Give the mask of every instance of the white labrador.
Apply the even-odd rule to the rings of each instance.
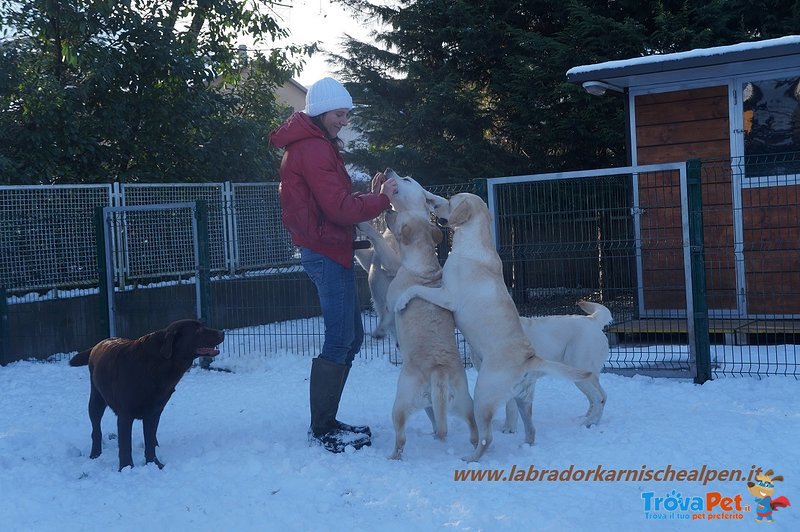
[[[573,381],[585,380],[592,376],[589,372],[546,360],[537,355],[523,331],[516,307],[504,283],[501,261],[491,242],[489,210],[482,199],[474,194],[463,193],[453,196],[450,201],[436,197],[434,213],[454,230],[452,250],[443,269],[443,282],[441,288],[413,286],[399,296],[394,308],[401,312],[413,298],[418,297],[452,311],[457,326],[464,335],[472,351],[478,354],[482,360],[474,391],[475,416],[479,431],[479,441],[474,453],[465,460],[477,461],[492,442],[491,423],[496,409],[512,397],[516,399],[525,428],[525,441],[531,445],[535,439],[530,398],[532,381],[543,374],[555,374]]]
[[[396,438],[392,460],[401,458],[406,441],[405,427],[408,417],[417,410],[424,408],[431,420],[436,438],[445,439],[447,432],[447,411],[451,411],[464,419],[469,427],[472,446],[477,445],[478,435],[465,369],[460,356],[455,338],[455,323],[451,312],[420,299],[410,303],[402,315],[395,316],[395,337],[403,359],[392,415]],[[386,293],[389,308],[393,308],[395,298],[411,286],[441,286],[442,271],[435,249],[442,237],[442,231],[430,221],[427,192],[414,179],[398,176],[387,169],[386,176],[395,178],[399,188],[392,201],[396,214],[387,218],[387,222],[399,246],[400,266]],[[379,251],[381,237],[374,228],[359,226]]]
[[[388,228],[382,233],[378,233],[374,226],[367,222],[358,225],[363,233],[370,232],[369,239],[372,243],[372,247],[365,249],[355,249],[355,259],[368,275],[368,284],[374,308],[378,317],[378,323],[370,334],[376,338],[383,338],[394,331],[394,311],[389,309],[386,302],[386,292],[390,283],[396,274],[400,264],[399,247],[393,234]],[[386,213],[387,220],[394,214]]]
[[[602,416],[607,397],[606,393],[600,384],[599,375],[608,356],[609,350],[608,338],[603,331],[605,327],[613,321],[611,313],[605,305],[581,300],[578,304],[587,315],[557,315],[538,317],[520,317],[521,325],[526,336],[537,354],[544,359],[563,363],[570,366],[591,372],[590,379],[574,382],[589,401],[589,408],[585,414],[584,423],[587,427],[598,423]],[[506,404],[506,417],[502,432],[516,432],[518,415],[516,401],[510,399]],[[471,359],[476,369],[480,371],[481,359],[476,353],[470,353]],[[531,401],[535,390],[532,384],[531,389]]]

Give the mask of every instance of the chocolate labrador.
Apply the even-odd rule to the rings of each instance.
[[[224,332],[205,327],[198,320],[186,319],[174,322],[164,329],[153,332],[134,340],[122,338],[111,338],[103,340],[90,349],[78,353],[68,362],[72,366],[89,366],[91,388],[88,408],[92,429],[92,446],[90,458],[98,458],[102,451],[101,419],[107,406],[117,415],[120,471],[127,466],[133,467],[131,444],[132,423],[134,419],[142,419],[146,463],[154,462],[160,469],[164,467],[155,455],[155,448],[158,444],[156,434],[161,414],[179,381],[192,364],[194,359],[201,356],[212,357],[220,353],[216,346],[224,340]]]

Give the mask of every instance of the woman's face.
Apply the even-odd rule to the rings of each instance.
[[[348,118],[349,110],[343,108],[326,112],[321,116],[321,121],[329,137],[333,138],[337,137],[340,130],[348,124]]]

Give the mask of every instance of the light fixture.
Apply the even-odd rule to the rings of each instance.
[[[582,87],[590,94],[596,96],[601,96],[605,94],[609,90],[619,93],[623,93],[625,91],[622,88],[605,82],[599,81],[587,81],[582,84]]]

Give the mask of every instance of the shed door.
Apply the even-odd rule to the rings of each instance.
[[[703,180],[704,228],[708,306],[711,313],[737,314],[737,280],[734,247],[734,222],[731,168],[729,101],[728,86],[717,86],[635,96],[636,163],[640,165],[674,162],[697,158],[713,163],[704,169]],[[677,177],[655,183],[641,182],[639,188],[639,200],[643,213],[640,218],[643,234],[654,236],[641,242],[643,269],[643,312],[654,315],[685,309],[685,296],[680,286],[669,290],[677,281],[682,284],[683,258],[680,252],[663,253],[664,242],[674,241],[677,249],[681,246],[680,210],[665,208],[671,198],[681,198]]]

